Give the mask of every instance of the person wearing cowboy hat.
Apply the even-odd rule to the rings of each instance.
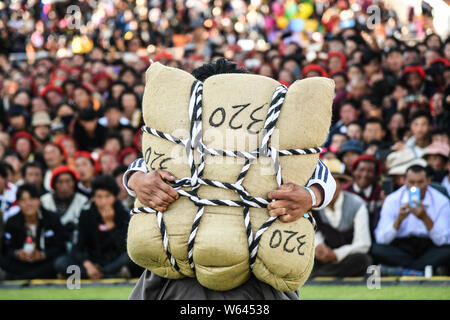
[[[372,264],[372,259],[368,254],[371,244],[368,209],[363,199],[352,193],[343,190],[344,183],[349,182],[353,179],[344,173],[343,164],[337,159],[324,160],[324,164],[328,167],[332,175],[336,181],[336,191],[331,201],[327,207],[317,211],[314,215],[318,226],[318,230],[315,235],[315,262],[311,277],[327,276],[338,277],[363,276],[368,266]]]

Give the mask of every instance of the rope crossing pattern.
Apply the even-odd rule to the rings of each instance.
[[[254,236],[252,231],[250,217],[250,207],[261,208],[266,208],[269,203],[267,199],[251,196],[241,184],[254,160],[260,156],[271,157],[275,168],[277,186],[281,186],[283,182],[281,175],[281,167],[279,161],[279,156],[293,155],[316,154],[321,152],[322,148],[311,148],[278,150],[268,144],[275,128],[287,91],[286,85],[279,85],[274,92],[263,127],[263,136],[260,147],[251,152],[239,151],[220,150],[209,148],[202,143],[202,103],[203,83],[197,80],[192,85],[189,104],[190,130],[190,137],[186,139],[181,139],[147,126],[142,126],[144,132],[184,146],[186,151],[191,176],[176,180],[170,184],[181,196],[188,197],[198,208],[188,240],[188,258],[191,269],[195,272],[195,267],[193,259],[193,249],[197,231],[206,206],[226,206],[243,207],[244,224],[248,241],[251,268],[252,270],[256,260],[260,240],[263,234],[278,217],[270,217],[263,223]],[[203,178],[206,157],[210,155],[217,156],[241,157],[246,159],[235,183],[229,183]],[[178,271],[181,271],[175,259],[171,254],[168,244],[168,236],[162,213],[149,207],[138,207],[131,210],[130,214],[141,213],[156,213],[158,224],[163,241],[163,247],[172,266]],[[235,191],[239,196],[241,200],[213,200],[198,197],[198,190],[201,185],[211,186]],[[309,213],[305,213],[303,217],[309,220],[316,230],[315,219]],[[201,153],[200,162],[197,167],[194,160],[194,151]],[[191,191],[180,189],[184,187],[191,187]]]

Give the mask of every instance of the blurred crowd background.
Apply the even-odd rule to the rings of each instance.
[[[450,74],[449,5],[447,1],[307,0],[303,1],[227,0],[92,0],[80,1],[48,0],[0,0],[0,193],[1,231],[0,278],[12,279],[65,276],[65,266],[79,263],[85,278],[140,276],[141,269],[128,260],[125,241],[128,212],[134,202],[122,185],[122,176],[132,162],[141,157],[142,98],[145,86],[145,71],[153,61],[190,72],[204,63],[225,57],[253,73],[273,78],[288,86],[297,80],[315,76],[329,77],[336,82],[332,125],[322,154],[339,183],[339,190],[329,210],[336,211],[340,192],[357,194],[367,209],[365,223],[370,239],[360,246],[361,237],[354,232],[337,242],[327,241],[324,229],[316,257],[320,265],[330,263],[336,265],[315,274],[340,275],[343,270],[353,270],[359,276],[363,270],[348,268],[346,263],[366,266],[372,263],[384,263],[386,274],[423,275],[424,266],[432,265],[434,273],[448,274],[450,235],[449,182]],[[383,202],[398,191],[419,183],[407,174],[412,165],[411,174],[426,177],[422,190],[424,204],[433,199],[433,206],[421,206],[435,226],[431,225],[422,212],[405,209],[421,221],[401,224],[402,233],[386,238],[383,230],[376,228],[383,219]],[[410,256],[392,260],[392,248],[372,247],[376,244],[400,248]],[[408,244],[396,245],[395,238],[416,237]],[[345,259],[355,252],[366,255],[357,259]],[[338,251],[339,247],[351,244],[354,248]],[[413,262],[427,254],[433,258]],[[395,216],[403,209],[397,204]],[[335,232],[344,232],[334,225]]]

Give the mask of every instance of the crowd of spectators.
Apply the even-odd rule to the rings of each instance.
[[[142,156],[140,142],[142,119],[141,102],[145,87],[145,70],[155,61],[190,72],[204,63],[224,57],[253,73],[273,78],[288,86],[296,80],[317,76],[329,77],[336,82],[332,124],[321,155],[338,182],[336,195],[329,207],[316,214],[319,226],[316,236],[316,265],[313,276],[362,276],[369,264],[382,264],[383,274],[422,274],[425,266],[432,265],[435,273],[448,274],[450,263],[450,163],[449,159],[450,127],[450,39],[434,29],[432,8],[424,1],[419,12],[416,7],[405,7],[406,21],[401,21],[397,12],[382,1],[359,0],[339,1],[284,1],[116,0],[39,2],[30,0],[17,1],[1,0],[0,10],[0,279],[65,277],[67,265],[78,264],[85,278],[138,276],[142,270],[130,261],[126,253],[126,230],[133,201],[121,182],[128,165]],[[404,203],[411,185],[421,189],[421,200],[418,205]],[[376,18],[367,12],[371,5],[376,5]]]

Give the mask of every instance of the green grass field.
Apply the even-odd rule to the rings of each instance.
[[[369,289],[364,286],[327,286],[323,285],[319,286],[307,286],[302,287],[300,297],[304,300],[390,300],[450,300],[450,288],[447,286],[383,286],[379,289]],[[112,286],[108,287],[87,287],[71,290],[63,288],[34,288],[12,289],[0,289],[0,300],[37,300],[41,299],[48,300],[99,300],[103,299],[110,300],[126,300],[132,290],[133,286]]]

